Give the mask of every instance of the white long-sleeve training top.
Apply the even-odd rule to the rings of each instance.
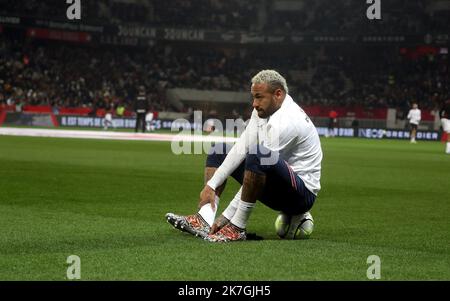
[[[229,152],[225,160],[217,170],[214,175],[206,184],[212,188],[215,189],[221,185],[243,161],[248,153],[252,153],[252,146],[261,144],[271,150],[279,152],[281,159],[285,160],[293,170],[303,181],[308,190],[317,195],[320,189],[321,163],[323,157],[320,140],[315,126],[307,115],[293,100],[288,94],[286,96],[281,106],[277,111],[267,118],[262,118],[258,117],[257,111],[253,110],[251,118],[245,130]]]
[[[407,120],[408,118],[410,123],[418,125],[421,119],[421,110],[419,109],[410,109],[409,113],[408,111]]]

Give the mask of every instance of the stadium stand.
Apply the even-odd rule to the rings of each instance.
[[[274,68],[286,75],[294,98],[304,106],[310,106],[384,108],[393,107],[405,111],[411,101],[417,101],[422,109],[435,109],[441,101],[450,97],[449,87],[448,48],[426,44],[358,45],[300,45],[281,47],[274,45],[229,45],[188,42],[183,44],[159,40],[143,47],[99,45],[84,45],[66,42],[34,39],[17,31],[5,32],[0,35],[0,102],[7,106],[43,105],[62,108],[82,108],[103,109],[109,105],[130,107],[137,85],[144,84],[149,92],[153,108],[157,111],[178,111],[166,100],[166,90],[173,88],[188,88],[206,90],[249,91],[249,76],[262,68]],[[379,33],[426,33],[426,29],[443,32],[450,27],[446,19],[448,11],[434,11],[432,19],[425,8],[431,5],[429,1],[394,1],[383,6],[384,13],[382,22],[376,25],[365,20],[365,7],[352,6],[350,1],[301,1],[302,5],[283,7],[282,1],[215,1],[211,0],[193,1],[168,0],[164,1],[89,1],[83,11],[84,21],[99,24],[149,24],[182,28],[207,28],[224,32],[231,30],[261,30],[275,34],[296,32],[319,33],[356,33],[360,32]],[[0,10],[0,15],[31,17],[64,18],[63,7],[55,1],[9,1]]]

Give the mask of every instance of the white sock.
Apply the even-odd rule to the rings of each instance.
[[[255,205],[255,203],[251,203],[247,202],[241,200],[238,205],[238,207],[234,215],[231,220],[231,223],[236,226],[242,229],[245,229],[246,227],[247,222],[252,211]]]
[[[446,153],[449,154],[450,154],[450,142],[447,142],[446,145]]]
[[[209,203],[202,206],[198,212],[209,225],[210,226],[212,226],[213,222],[214,222],[218,207],[220,198],[216,195],[215,198],[215,207],[214,211]]]
[[[223,212],[222,215],[229,220],[231,220],[235,213],[238,207],[238,205],[241,200],[242,186],[241,187],[233,199],[228,206]]]

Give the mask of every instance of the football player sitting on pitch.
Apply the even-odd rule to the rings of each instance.
[[[250,121],[238,141],[231,147],[224,144],[216,145],[212,147],[207,158],[205,172],[205,185],[200,194],[199,210],[196,214],[185,216],[176,215],[172,213],[166,214],[167,221],[176,228],[213,242],[221,242],[245,240],[247,222],[256,201],[259,200],[270,208],[281,212],[284,221],[289,221],[292,227],[296,227],[306,218],[312,219],[309,212],[320,189],[320,183],[322,152],[317,130],[305,112],[289,96],[286,81],[280,74],[273,70],[263,70],[252,78],[251,92],[253,99],[253,111]],[[229,176],[235,178],[242,186],[223,213],[214,221],[220,197]]]

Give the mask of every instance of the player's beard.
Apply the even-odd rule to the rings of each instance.
[[[262,110],[258,110],[257,113],[259,117],[265,119],[263,118],[267,118],[265,111],[261,109]]]
[[[265,110],[263,109],[257,110],[258,115],[259,117],[264,119],[269,117],[270,116],[276,111],[280,108],[276,106],[276,100],[274,94],[272,97],[272,100],[269,106]]]

